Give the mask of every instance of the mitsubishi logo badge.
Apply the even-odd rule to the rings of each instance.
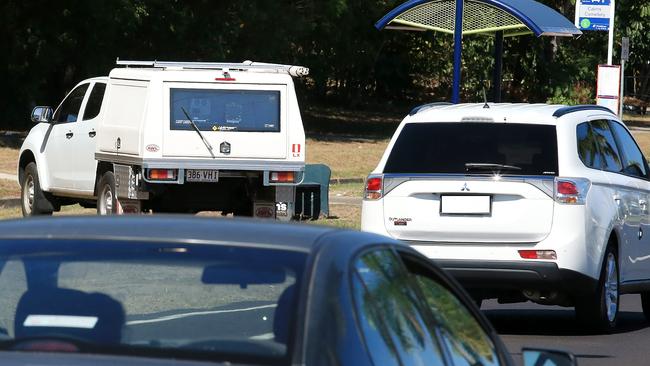
[[[469,192],[470,190],[466,182],[462,188],[461,187],[461,192]]]

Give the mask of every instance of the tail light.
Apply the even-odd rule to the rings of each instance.
[[[587,179],[581,178],[555,178],[555,193],[554,197],[556,202],[563,204],[585,205],[585,203],[588,192],[591,186],[591,182]]]
[[[272,183],[294,183],[296,174],[292,171],[287,171],[283,172],[270,172],[269,177],[269,181]]]
[[[147,169],[147,179],[155,181],[176,181],[178,177],[178,169]]]
[[[383,194],[383,176],[369,176],[366,181],[365,189],[364,194],[364,199],[369,200],[377,200],[381,198]]]

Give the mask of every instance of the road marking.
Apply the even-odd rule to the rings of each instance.
[[[128,321],[125,325],[136,325],[159,322],[174,320],[189,317],[200,315],[208,315],[228,313],[232,313],[250,311],[277,307],[277,304],[272,304],[268,305],[264,305],[255,307],[246,308],[226,310],[206,311],[177,314],[152,319],[140,320]]]

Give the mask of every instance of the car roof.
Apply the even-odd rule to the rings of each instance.
[[[404,122],[485,122],[489,121],[500,122],[543,124],[556,124],[557,119],[572,112],[585,111],[589,110],[608,113],[615,117],[610,111],[600,106],[594,105],[570,106],[554,104],[503,103],[468,103],[464,104],[432,103],[414,108]]]
[[[95,241],[108,240],[124,242],[174,242],[190,244],[227,245],[239,245],[253,247],[272,247],[280,249],[312,252],[317,246],[320,238],[332,234],[344,232],[357,236],[359,240],[350,241],[350,245],[360,245],[370,237],[380,237],[376,235],[318,225],[296,224],[288,224],[267,220],[162,215],[144,216],[79,216],[36,218],[0,221],[0,240],[6,239],[89,240]],[[391,239],[383,238],[385,243]]]

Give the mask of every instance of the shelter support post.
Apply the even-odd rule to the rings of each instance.
[[[495,64],[494,62],[493,81],[493,102],[499,103],[503,100],[501,98],[502,94],[502,76],[503,54],[503,46],[504,38],[503,31],[497,31],[495,35],[494,46],[494,56]]]
[[[461,77],[462,55],[462,42],[463,22],[464,0],[456,0],[455,20],[454,37],[454,61],[453,80],[452,103],[456,104],[460,103],[460,87]]]

